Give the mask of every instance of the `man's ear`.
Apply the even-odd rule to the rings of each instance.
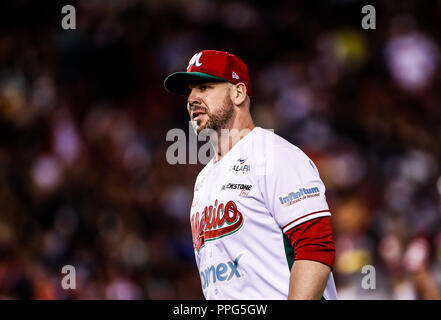
[[[247,91],[246,87],[244,83],[241,82],[233,86],[232,90],[230,90],[230,97],[234,104],[238,106],[240,106],[245,102],[247,95]]]

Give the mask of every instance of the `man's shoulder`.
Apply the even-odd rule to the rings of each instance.
[[[204,177],[208,171],[211,166],[212,168],[213,162],[213,157],[199,172],[197,176],[196,181],[197,181]]]
[[[277,177],[285,174],[288,169],[292,172],[299,170],[303,170],[310,166],[315,167],[309,157],[298,147],[286,139],[277,134],[271,129],[267,129],[259,128],[253,136],[252,141],[248,141],[252,144],[248,149],[250,152],[250,156],[253,168],[252,172],[258,176],[266,176]]]
[[[297,157],[302,158],[309,158],[300,148],[291,142],[279,135],[275,133],[273,129],[269,129],[259,128],[259,130],[254,143],[255,148],[253,148],[254,152],[262,154],[266,158],[272,155],[274,155],[278,158],[285,156]]]
[[[212,169],[216,162],[215,159],[215,157],[214,157],[210,159],[199,172],[196,177],[195,183],[195,187],[194,191],[197,191],[202,188],[205,183],[205,182],[207,179],[208,174],[211,169]]]

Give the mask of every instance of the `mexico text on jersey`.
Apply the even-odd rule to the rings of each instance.
[[[193,241],[195,250],[199,251],[204,245],[206,241],[214,240],[226,236],[235,232],[242,227],[243,219],[243,214],[238,210],[234,201],[228,201],[225,205],[222,203],[218,205],[218,200],[216,200],[214,205],[206,206],[201,216],[199,212],[191,217],[191,221]]]

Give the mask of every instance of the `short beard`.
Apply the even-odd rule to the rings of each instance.
[[[221,108],[215,113],[208,113],[208,119],[204,129],[210,129],[218,132],[222,129],[226,128],[228,122],[232,119],[234,112],[234,108],[233,103],[229,95],[229,90],[224,98]]]

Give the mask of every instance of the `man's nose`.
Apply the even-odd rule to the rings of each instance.
[[[197,92],[197,90],[191,89],[190,93],[187,100],[189,107],[196,104],[196,105],[201,104],[201,101],[199,96]]]

